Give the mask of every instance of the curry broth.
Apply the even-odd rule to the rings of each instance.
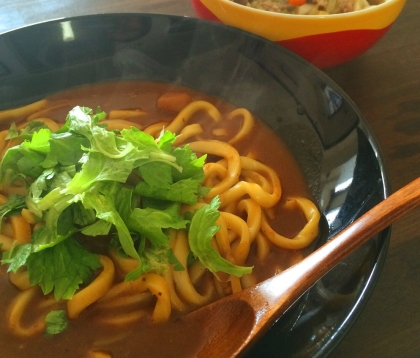
[[[0,326],[0,356],[11,358],[58,357],[67,358],[88,357],[88,350],[96,348],[112,353],[112,357],[155,357],[159,356],[184,357],[193,356],[202,339],[205,339],[205,331],[196,324],[180,325],[175,313],[170,322],[165,324],[153,324],[147,316],[141,322],[115,327],[100,324],[97,319],[104,314],[103,310],[97,309],[97,303],[92,304],[78,319],[71,321],[67,330],[60,334],[53,336],[42,335],[35,338],[17,338],[9,332],[6,323],[7,308],[18,291],[7,279],[6,267],[2,266],[0,277],[0,304],[3,308]],[[156,110],[156,101],[161,94],[170,91],[185,91],[195,100],[205,100],[214,104],[224,114],[235,108],[231,104],[186,88],[165,84],[142,82],[124,82],[93,85],[67,91],[49,97],[50,101],[60,105],[56,108],[49,111],[44,115],[56,121],[63,121],[69,110],[78,105],[89,107],[94,109],[99,106],[106,112],[115,109],[141,109],[146,113],[135,119],[144,124],[148,124],[159,121],[171,121],[177,113]],[[294,196],[312,197],[300,169],[294,158],[283,143],[268,127],[261,123],[256,123],[256,127],[248,138],[236,146],[242,155],[251,152],[260,161],[275,169],[281,180],[283,193],[281,203],[276,207],[275,216],[271,223],[275,230],[286,237],[293,237],[305,223],[305,218],[300,211],[283,211],[281,207],[287,197]],[[295,250],[286,250],[275,248],[264,262],[259,262],[251,255],[246,265],[254,265],[254,272],[260,281],[288,267],[302,257],[302,252]],[[234,133],[239,124],[235,121],[226,121],[226,140]],[[25,321],[28,325],[39,314],[36,309],[26,313]],[[197,113],[192,120],[199,123],[206,119],[206,114]],[[204,137],[210,137],[211,129],[207,125]],[[40,294],[38,300],[44,300]]]

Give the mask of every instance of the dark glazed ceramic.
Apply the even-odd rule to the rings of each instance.
[[[299,161],[324,218],[321,240],[325,241],[389,194],[388,183],[380,151],[366,123],[349,98],[324,74],[295,55],[270,42],[229,27],[195,19],[158,15],[117,14],[74,18],[39,24],[0,35],[0,109],[12,108],[29,103],[61,90],[98,82],[129,80],[146,80],[172,82],[223,98],[239,106],[246,107],[265,122],[283,138]],[[313,287],[294,309],[290,310],[249,353],[247,357],[326,357],[348,331],[366,303],[381,269],[385,257],[390,229],[383,232],[331,271]]]

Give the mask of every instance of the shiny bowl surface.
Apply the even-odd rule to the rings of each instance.
[[[156,81],[179,84],[226,100],[237,106],[246,107],[282,137],[299,162],[316,201],[322,213],[322,240],[327,240],[388,195],[388,181],[381,152],[363,116],[344,92],[329,78],[315,67],[295,54],[260,37],[222,24],[190,18],[147,14],[105,14],[64,19],[37,24],[0,35],[0,111],[30,103],[63,90],[100,82],[138,80]],[[388,228],[331,271],[308,291],[304,298],[282,317],[252,350],[247,357],[326,357],[348,331],[361,311],[374,287],[385,258],[390,232]]]
[[[327,15],[298,15],[277,13],[255,9],[238,4],[228,0],[191,0],[197,16],[203,19],[216,21],[248,31],[273,41],[294,52],[320,68],[328,68],[344,63],[357,57],[373,46],[390,28],[402,10],[406,0],[388,0],[383,4],[359,11],[341,14]]]

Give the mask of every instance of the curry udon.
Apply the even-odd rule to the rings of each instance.
[[[3,130],[0,134],[2,157],[2,180],[0,198],[3,216],[0,239],[3,254],[0,279],[2,318],[0,324],[0,355],[4,357],[88,357],[92,358],[166,356],[189,356],[198,344],[176,330],[176,319],[194,309],[255,284],[287,268],[302,259],[318,234],[319,214],[298,165],[278,137],[247,110],[186,88],[157,83],[127,82],[96,85],[70,90],[20,108],[0,112]],[[153,147],[152,152],[142,155],[143,145]],[[129,170],[122,161],[130,162]]]

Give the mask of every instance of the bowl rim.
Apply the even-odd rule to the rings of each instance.
[[[239,4],[233,1],[229,0],[203,0],[205,1],[216,2],[228,4],[236,8],[245,8],[250,12],[256,12],[265,16],[272,16],[282,18],[305,19],[320,19],[324,20],[327,18],[347,18],[354,17],[358,15],[362,12],[367,13],[375,12],[384,8],[395,5],[400,3],[404,5],[407,0],[385,0],[385,2],[377,5],[372,5],[367,8],[355,11],[345,13],[333,14],[320,14],[316,15],[310,14],[306,15],[298,14],[290,14],[259,9],[254,8]]]

